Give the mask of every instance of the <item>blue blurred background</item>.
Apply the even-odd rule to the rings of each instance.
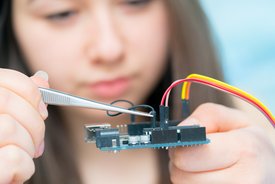
[[[210,24],[219,54],[222,61],[226,79],[227,82],[240,88],[259,98],[264,104],[268,106],[273,113],[275,113],[275,0],[229,0],[201,0],[201,2],[209,19]]]

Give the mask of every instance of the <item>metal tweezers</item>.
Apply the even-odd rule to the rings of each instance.
[[[88,108],[103,110],[110,111],[125,113],[136,115],[149,117],[153,117],[153,115],[152,114],[139,111],[135,111],[126,109],[116,106],[99,102],[94,101],[76,96],[63,92],[52,89],[38,87],[42,95],[42,99],[44,103],[51,105],[66,106],[72,106]]]

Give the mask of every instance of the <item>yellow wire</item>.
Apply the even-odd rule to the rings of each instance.
[[[199,79],[213,83],[228,89],[230,89],[243,95],[252,100],[252,101],[260,106],[264,109],[273,120],[275,123],[275,118],[272,114],[270,110],[259,100],[255,97],[244,91],[236,87],[230,85],[221,81],[214,79],[210,77],[205,76],[197,74],[192,74],[187,77],[189,79]],[[191,82],[186,82],[183,84],[182,91],[182,96],[181,94],[182,100],[188,100],[189,98]]]

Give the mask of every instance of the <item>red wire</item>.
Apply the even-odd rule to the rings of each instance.
[[[253,101],[249,98],[244,95],[237,92],[233,90],[225,88],[221,86],[217,85],[213,83],[198,79],[193,79],[189,78],[187,79],[183,79],[171,84],[167,90],[165,92],[163,96],[161,101],[161,105],[164,105],[164,102],[167,95],[170,90],[179,84],[185,82],[193,82],[205,84],[211,86],[225,91],[242,98],[251,103],[261,110],[268,119],[272,124],[275,128],[275,122],[274,122],[272,117],[270,117],[270,115],[258,104]]]
[[[170,90],[179,84],[183,83],[184,82],[190,81],[190,79],[182,79],[180,80],[179,80],[171,84],[167,89],[163,95],[161,100],[161,104],[159,105],[164,105],[164,102],[167,95],[169,91],[172,91]]]

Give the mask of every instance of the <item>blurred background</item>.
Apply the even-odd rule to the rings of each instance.
[[[233,0],[229,1],[225,0],[200,0],[210,22],[210,24],[219,54],[223,64],[223,68],[225,72],[226,81],[230,84],[240,88],[248,92],[261,100],[274,114],[275,112],[275,0],[241,0],[243,1]]]

